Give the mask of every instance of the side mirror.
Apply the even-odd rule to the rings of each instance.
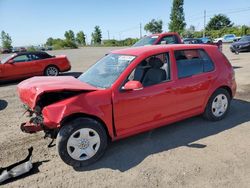
[[[14,60],[12,59],[8,61],[9,64],[13,64],[14,62]]]
[[[165,41],[161,41],[160,44],[167,44],[167,42]]]
[[[128,81],[122,88],[122,90],[126,90],[124,91],[131,90],[139,90],[143,89],[142,83],[138,81]]]

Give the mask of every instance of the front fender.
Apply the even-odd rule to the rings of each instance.
[[[78,95],[44,107],[42,111],[43,117],[43,125],[50,129],[55,129],[60,128],[62,120],[69,116],[73,114],[84,114],[95,117],[102,120],[107,128],[109,132],[113,133],[112,122],[112,113],[111,92],[106,90],[100,90],[102,91],[97,91],[93,92],[85,93]]]

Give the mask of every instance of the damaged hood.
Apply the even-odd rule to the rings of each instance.
[[[61,76],[57,77],[35,77],[25,80],[18,84],[17,88],[19,97],[24,104],[28,105],[32,110],[35,107],[37,102],[42,94],[46,93],[62,91],[94,91],[99,89],[95,87],[94,87],[75,78],[71,76]]]

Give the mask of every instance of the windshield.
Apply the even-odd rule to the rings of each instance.
[[[5,63],[15,56],[15,54],[12,55],[7,57],[1,60],[1,63],[4,64]]]
[[[153,43],[157,40],[158,36],[147,36],[149,37],[145,37],[136,42],[133,46],[134,47],[142,46],[149,45],[155,44]]]
[[[243,42],[250,42],[250,36],[244,36],[238,41]]]
[[[108,88],[112,86],[112,85],[121,74],[127,67],[135,58],[135,56],[116,54],[109,54],[101,59],[95,64],[82,74],[80,76],[78,79],[83,82],[87,83],[93,86],[101,88]]]

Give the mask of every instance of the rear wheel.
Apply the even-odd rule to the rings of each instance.
[[[78,167],[90,165],[99,159],[104,153],[107,146],[107,135],[105,130],[101,124],[97,121],[92,119],[86,118],[78,118],[63,126],[60,130],[57,137],[57,150],[61,158],[65,163],[74,167]]]
[[[230,95],[227,90],[221,88],[217,90],[216,90],[210,98],[208,102],[205,110],[203,114],[204,117],[209,120],[216,121],[223,119],[226,115],[229,109],[230,105],[231,99]]]
[[[57,76],[59,73],[59,69],[55,66],[51,66],[53,65],[49,66],[45,69],[44,74],[46,76]]]

